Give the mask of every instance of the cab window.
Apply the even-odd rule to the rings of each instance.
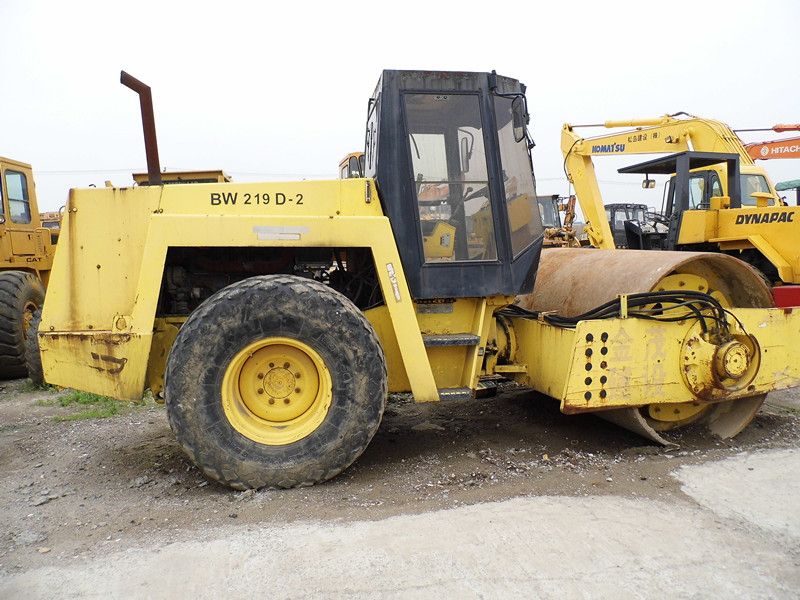
[[[704,201],[704,195],[705,183],[704,174],[690,176],[689,183],[689,209],[695,209],[700,208]]]
[[[3,192],[3,184],[0,179],[0,224],[5,223],[4,197]]]
[[[23,173],[17,171],[7,170],[5,174],[5,189],[9,207],[10,218],[13,223],[23,224],[27,224],[31,222],[31,216],[28,191],[27,178]]]
[[[361,167],[358,158],[355,156],[350,156],[348,163],[348,178],[357,178],[362,177],[361,171]]]
[[[424,255],[426,263],[496,260],[497,256],[480,111],[478,96],[470,94],[412,94],[404,95],[408,135],[408,151],[411,158]]]
[[[506,210],[508,215],[513,256],[515,257],[532,244],[536,238],[542,234],[542,219],[538,217],[537,207],[538,203],[530,158],[526,139],[516,141],[514,134],[514,121],[512,113],[512,99],[504,97],[495,97],[495,110],[497,121]],[[549,220],[555,222],[555,216]],[[553,206],[551,201],[551,211]]]
[[[755,197],[752,196],[753,193],[761,192],[770,193],[769,187],[764,176],[755,174],[740,174],[741,188],[741,192],[742,196],[741,201],[742,206],[756,206],[757,202]]]
[[[549,197],[547,197],[538,201],[540,217],[544,227],[556,227],[560,226],[560,221],[558,213],[556,210],[555,202]]]
[[[722,188],[719,176],[716,172],[711,172],[711,197],[719,197],[723,196]]]
[[[614,211],[614,223],[613,228],[617,230],[624,230],[624,224],[627,219],[628,221],[628,216],[624,208],[619,208]]]

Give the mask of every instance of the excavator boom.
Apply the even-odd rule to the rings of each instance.
[[[737,154],[744,171],[755,169],[754,162],[736,133],[723,122],[696,117],[685,113],[678,113],[655,118],[606,121],[602,123],[587,125],[564,124],[562,128],[561,147],[566,175],[574,187],[577,198],[587,223],[586,232],[592,245],[604,249],[614,249],[615,245],[612,233],[606,218],[603,202],[592,160],[593,156],[640,154],[666,154],[691,151]],[[585,126],[602,127],[607,129],[630,128],[626,130],[583,139],[575,130]]]

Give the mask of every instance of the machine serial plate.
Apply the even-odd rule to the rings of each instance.
[[[231,205],[274,205],[281,206],[289,204],[304,205],[304,197],[302,193],[292,194],[288,194],[279,192],[273,193],[251,193],[229,192],[210,192],[210,203],[212,206]]]

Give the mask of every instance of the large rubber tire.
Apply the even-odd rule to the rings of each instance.
[[[170,424],[180,444],[191,459],[211,478],[236,489],[271,487],[286,488],[311,485],[331,478],[352,464],[367,446],[380,424],[387,395],[387,378],[384,354],[373,328],[361,312],[343,295],[320,283],[305,278],[283,275],[257,276],[228,286],[207,299],[184,323],[171,349],[165,375],[165,395]],[[223,380],[231,362],[248,346],[271,338],[293,339],[313,349],[323,361],[330,375],[331,404],[321,423],[302,439],[282,445],[259,443],[239,432],[228,418],[222,404]]]
[[[39,326],[41,322],[42,310],[41,307],[34,312],[27,331],[25,360],[29,378],[34,385],[38,387],[44,387],[46,383],[44,378],[40,350],[38,335]]]
[[[26,350],[27,327],[33,312],[41,307],[44,301],[45,291],[43,284],[34,274],[22,271],[0,271],[0,379],[9,379],[26,377],[27,371],[25,354]]]

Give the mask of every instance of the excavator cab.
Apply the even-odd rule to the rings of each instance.
[[[339,178],[344,179],[359,178],[363,177],[364,167],[364,152],[353,152],[346,155],[339,163]]]
[[[417,299],[479,297],[497,294],[514,295],[531,291],[543,237],[527,134],[523,130],[528,118],[525,106],[524,86],[516,80],[490,73],[403,71],[384,71],[370,102],[366,136],[365,177],[376,179],[385,214],[389,217],[412,294]]]

